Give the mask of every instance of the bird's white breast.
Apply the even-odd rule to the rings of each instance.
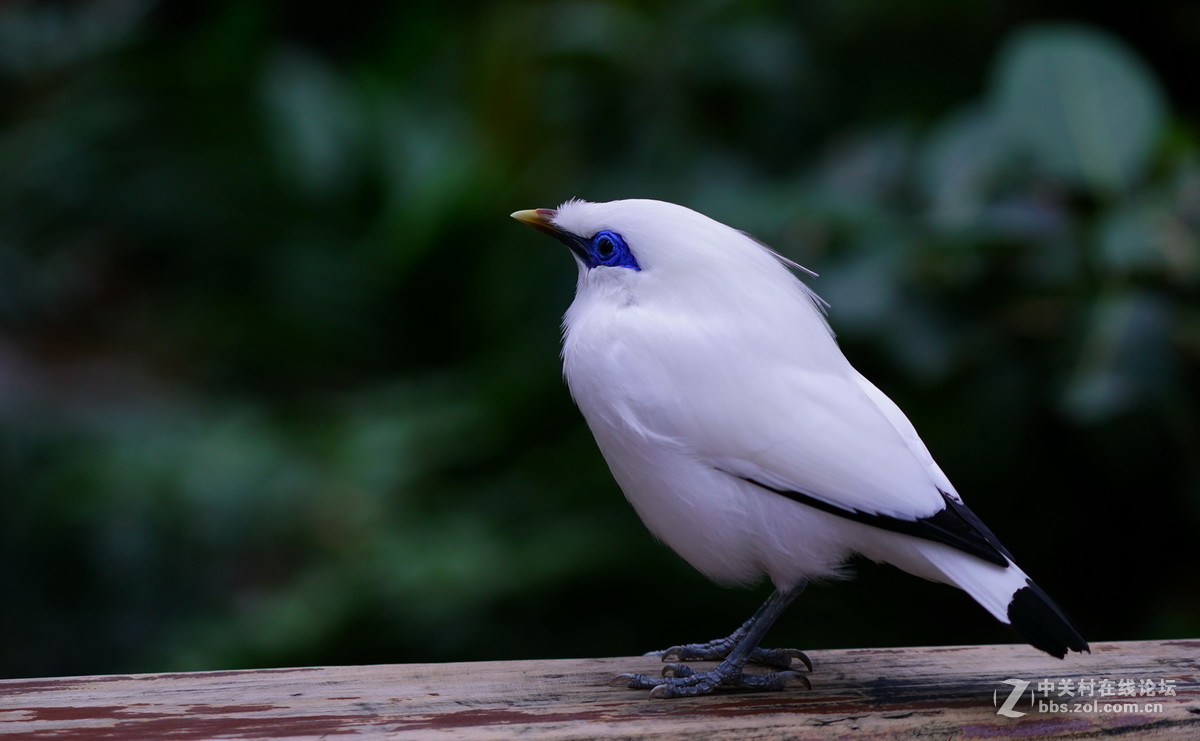
[[[750,582],[767,573],[778,585],[830,574],[847,554],[842,520],[767,492],[716,469],[706,432],[714,426],[746,426],[745,434],[732,437],[744,441],[746,454],[770,443],[770,425],[756,422],[763,410],[774,409],[779,374],[787,372],[836,373],[839,378],[844,362],[811,304],[785,317],[786,307],[765,319],[747,324],[729,313],[623,295],[619,291],[581,290],[565,320],[563,356],[565,378],[617,482],[648,528],[692,565],[715,580],[727,583]],[[792,343],[780,343],[778,323],[791,325],[791,335],[802,334],[806,324],[814,332],[807,356]]]

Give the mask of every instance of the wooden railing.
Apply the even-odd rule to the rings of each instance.
[[[378,738],[643,738],[702,739],[779,738],[1025,738],[1045,736],[1200,739],[1200,640],[1093,643],[1092,653],[1057,661],[1023,645],[813,651],[812,690],[797,686],[778,693],[723,693],[692,699],[654,700],[644,691],[609,686],[610,676],[623,671],[658,672],[658,660],[645,657],[297,668],[0,681],[0,738],[5,741],[54,740],[333,739],[357,735]]]

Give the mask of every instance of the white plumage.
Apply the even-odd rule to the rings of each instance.
[[[747,235],[681,206],[646,199],[596,203],[571,200],[556,209],[519,212],[513,215],[568,244],[579,266],[576,296],[564,318],[564,377],[618,483],[649,529],[701,572],[721,583],[746,583],[767,575],[782,593],[795,594],[807,580],[834,575],[852,552],[893,564],[916,575],[962,587],[998,619],[1022,630],[1028,617],[1053,639],[1029,639],[1056,655],[1087,647],[1069,622],[1011,561],[1007,552],[969,511],[899,408],[852,367],[834,341],[819,300],[790,270],[786,261]],[[673,678],[666,694],[693,694],[696,675]],[[1036,615],[1011,614],[1014,601],[1037,603]],[[1033,596],[1015,600],[1021,589]]]

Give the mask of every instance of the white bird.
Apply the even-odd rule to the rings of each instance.
[[[660,697],[697,695],[721,688],[778,689],[805,676],[788,668],[794,658],[813,668],[801,651],[759,649],[762,636],[809,580],[833,576],[853,553],[893,565],[922,578],[957,586],[1035,647],[1061,658],[1070,650],[1089,651],[1086,641],[1067,617],[1024,573],[990,530],[966,507],[899,407],[850,365],[833,338],[821,300],[789,270],[798,267],[744,233],[678,205],[648,199],[597,203],[569,200],[556,209],[519,210],[511,216],[566,243],[579,266],[576,295],[563,320],[564,377],[613,475],[649,530],[705,575],[722,584],[746,584],[767,576],[777,589],[754,616],[728,638],[659,651],[665,660],[721,660],[714,669],[700,673],[682,664],[667,664],[661,678],[628,673],[617,680]],[[747,662],[763,663],[780,671],[759,674],[742,671]]]

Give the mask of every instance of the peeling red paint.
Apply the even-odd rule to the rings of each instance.
[[[0,680],[0,696],[57,691],[69,691],[89,687],[94,685],[124,682],[149,682],[187,680],[192,682],[203,679],[297,673],[311,673],[325,671],[325,666],[311,668],[293,668],[245,670],[212,671],[208,672],[89,676],[46,678],[23,680]]]
[[[243,739],[263,739],[298,736],[322,736],[357,733],[365,729],[362,717],[329,715],[297,717],[224,718],[187,716],[162,717],[143,720],[121,722],[106,726],[71,727],[13,732],[4,733],[4,741],[165,741],[197,741],[219,737]]]
[[[92,706],[68,707],[58,706],[54,707],[27,707],[11,708],[6,711],[30,713],[29,721],[50,723],[86,720],[110,720],[123,717],[148,715],[138,712],[131,712],[124,706]]]
[[[64,690],[79,686],[80,682],[75,679],[40,679],[36,680],[6,680],[0,684],[0,697],[14,695],[29,694]]]
[[[980,738],[1041,738],[1091,732],[1119,735],[1123,729],[1137,728],[1139,732],[1158,726],[1174,727],[1174,722],[1152,716],[1129,714],[1078,714],[1052,715],[1028,716],[1019,720],[994,724],[964,724],[961,730],[965,736]]]
[[[192,714],[230,714],[264,712],[275,710],[287,710],[285,706],[266,704],[220,705],[199,704],[184,708],[184,712]]]

